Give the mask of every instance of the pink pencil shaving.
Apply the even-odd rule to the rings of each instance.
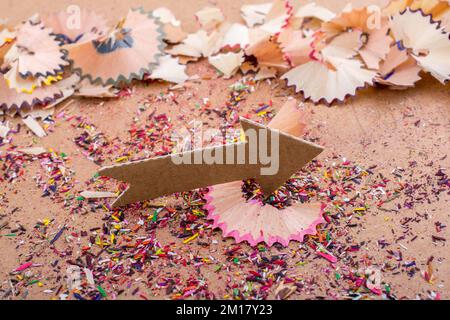
[[[329,262],[334,263],[338,262],[337,261],[337,258],[329,254],[323,253],[324,252],[317,251],[317,255],[318,254],[329,261]]]
[[[18,272],[19,272],[27,269],[31,267],[33,264],[32,262],[27,262],[29,263],[26,263],[20,266],[16,269],[13,271]]]

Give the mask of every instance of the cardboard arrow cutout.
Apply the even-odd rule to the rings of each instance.
[[[118,207],[137,202],[156,198],[194,189],[240,180],[255,178],[267,196],[279,188],[294,174],[323,151],[323,147],[303,140],[286,133],[280,132],[277,128],[264,126],[241,117],[240,121],[247,137],[245,142],[197,150],[107,167],[102,168],[99,172],[100,176],[105,176],[129,183],[130,187],[113,203],[113,207]],[[279,157],[278,165],[274,164],[276,154],[269,154],[265,159],[260,157],[260,151],[263,146],[272,153],[278,151]],[[217,163],[210,164],[204,161],[200,164],[195,164],[195,159],[210,159],[212,155]],[[265,175],[268,171],[275,170],[275,175]],[[267,158],[272,158],[272,163],[267,163]],[[180,163],[183,158],[185,163]],[[274,126],[278,122],[274,121]]]

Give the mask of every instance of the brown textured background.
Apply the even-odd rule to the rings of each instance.
[[[449,152],[450,110],[450,89],[427,76],[415,88],[405,91],[391,91],[387,89],[367,89],[344,104],[331,107],[307,105],[313,112],[312,127],[315,134],[327,149],[323,157],[336,153],[365,166],[377,164],[379,173],[388,173],[398,167],[407,168],[410,160],[417,160],[419,167],[413,180],[422,174],[434,173],[426,164],[432,163],[448,170],[450,166],[450,157],[445,157]],[[359,221],[360,226],[349,236],[354,243],[366,240],[365,250],[374,256],[375,263],[382,263],[385,258],[376,244],[377,240],[383,238],[390,242],[395,242],[395,235],[403,234],[399,219],[427,213],[430,218],[413,226],[412,233],[419,236],[416,241],[409,243],[406,239],[403,243],[407,250],[394,243],[403,252],[405,260],[415,259],[420,269],[425,269],[427,258],[434,256],[435,274],[437,278],[434,284],[429,284],[419,276],[410,279],[403,273],[397,276],[387,275],[385,280],[391,283],[396,296],[414,298],[418,292],[426,296],[428,290],[440,291],[444,298],[450,298],[450,271],[448,242],[433,244],[430,237],[435,233],[434,224],[437,220],[450,226],[449,198],[445,195],[437,202],[418,206],[411,210],[402,210],[396,213],[373,210]],[[149,9],[165,6],[172,10],[187,31],[194,31],[197,26],[193,16],[196,11],[209,4],[216,5],[222,9],[227,19],[241,21],[239,10],[243,3],[262,3],[268,1],[248,1],[226,0],[209,1],[191,0],[140,1],[94,0],[66,1],[0,0],[0,17],[7,17],[15,23],[37,12],[48,12],[62,9],[69,4],[78,4],[104,13],[110,21],[126,14],[126,8],[140,6]],[[34,163],[25,174],[25,179],[11,185],[0,186],[9,200],[7,207],[0,208],[0,213],[9,212],[16,207],[20,209],[10,218],[31,230],[38,219],[55,217],[60,222],[67,213],[48,199],[42,198],[32,178],[38,170],[39,163]],[[83,100],[75,102],[72,106],[74,114],[84,113],[100,130],[111,136],[124,136],[135,114],[137,102],[149,93],[158,93],[165,85],[155,85],[148,88],[138,88],[132,98],[106,102],[100,107],[98,101]],[[81,185],[97,171],[98,167],[83,156],[72,141],[76,135],[67,123],[61,121],[55,132],[39,141],[39,145],[57,148],[67,153],[72,159],[72,166]],[[220,106],[226,101],[228,92],[226,88],[237,79],[225,80],[213,78],[213,80],[204,80],[187,91],[199,100],[204,97],[210,97],[212,105]],[[9,271],[17,267],[27,246],[15,249],[17,240],[0,237],[0,283],[7,279]],[[282,84],[273,89],[263,82],[258,91],[252,94],[243,105],[249,109],[256,104],[273,99],[274,105],[280,107],[289,95],[301,98]],[[180,105],[160,103],[157,110],[174,116],[189,109],[193,102],[186,94],[180,100]],[[101,225],[97,216],[73,216],[74,223],[84,230]],[[216,74],[205,61],[188,66],[189,74]],[[343,0],[315,1],[335,11],[343,8],[347,1]],[[319,261],[307,265],[302,269],[305,275],[315,275],[325,262]],[[14,142],[19,145],[25,145],[37,138],[31,135],[21,134]],[[214,289],[220,293],[223,280],[214,281],[216,273],[205,274],[214,284]],[[44,252],[36,259],[43,264],[49,264],[52,256]],[[29,298],[45,297],[37,287],[31,287]],[[387,1],[362,1],[350,1],[356,6],[372,3],[382,4]],[[158,236],[162,239],[170,239],[171,235],[163,229]],[[448,237],[450,228],[446,228],[439,236]],[[310,298],[305,293],[294,298]],[[420,119],[420,125],[414,125]]]

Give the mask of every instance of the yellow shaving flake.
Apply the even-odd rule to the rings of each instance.
[[[244,130],[240,130],[240,142],[245,142],[246,140],[246,138]]]
[[[59,74],[56,76],[49,76],[43,80],[43,83],[48,86],[48,85],[52,85],[51,84],[59,81],[62,80],[62,76],[63,75]]]
[[[187,244],[192,241],[196,239],[199,235],[199,233],[198,233],[193,236],[183,241],[184,244]]]
[[[28,89],[18,88],[12,88],[10,80],[5,78],[7,85],[10,89],[16,89],[17,92],[21,93],[32,94],[36,87],[36,85],[32,85],[31,89],[27,90]]]

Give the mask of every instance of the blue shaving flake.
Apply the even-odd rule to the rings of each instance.
[[[402,51],[406,49],[403,45],[404,44],[400,41],[397,41],[396,44],[398,48],[398,49]]]
[[[119,49],[123,49],[132,48],[134,44],[134,40],[133,39],[129,33],[129,30],[125,29],[121,31],[122,35],[122,39],[115,39],[109,38],[108,40],[101,42],[97,41],[93,41],[93,43],[98,53],[103,54],[105,54],[113,52]]]
[[[389,73],[384,77],[382,78],[385,80],[389,79],[395,72],[396,71],[392,71]]]
[[[63,34],[58,34],[56,35],[56,39],[64,44],[72,44],[76,43],[82,38],[84,34],[80,34],[73,39]]]

